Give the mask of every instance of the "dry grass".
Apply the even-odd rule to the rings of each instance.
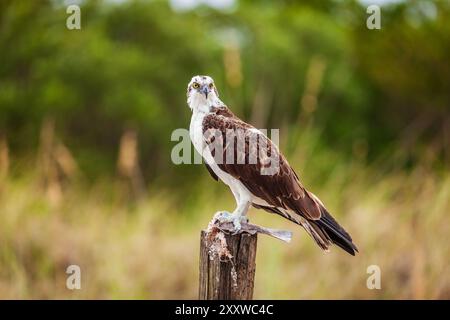
[[[51,203],[34,175],[26,175],[19,178],[8,178],[0,184],[0,298],[136,298],[153,299],[176,298],[196,298],[197,293],[199,230],[206,225],[214,212],[220,209],[232,209],[233,200],[224,186],[202,179],[198,188],[205,191],[194,204],[188,206],[175,200],[169,192],[151,190],[145,200],[132,205],[116,202],[107,182],[99,182],[93,187],[86,190],[75,185],[66,189],[63,201],[57,207]],[[320,195],[338,219],[351,233],[361,253],[354,258],[335,248],[328,254],[322,253],[301,229],[276,216],[253,209],[250,214],[251,221],[267,226],[295,230],[292,244],[286,244],[261,235],[258,247],[255,297],[260,299],[373,298],[381,299],[392,298],[450,298],[450,243],[449,239],[450,211],[450,173],[437,175],[419,167],[408,174],[401,172],[379,177],[366,168],[353,168],[343,172],[337,168],[321,186],[311,190]],[[82,289],[71,291],[66,288],[66,267],[71,264],[80,265],[82,272]],[[382,273],[382,290],[370,290],[366,288],[367,267],[373,264],[380,266]]]

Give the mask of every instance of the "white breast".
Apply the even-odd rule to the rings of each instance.
[[[208,148],[205,148],[206,144],[204,143],[203,130],[203,121],[207,113],[194,111],[191,119],[190,128],[189,133],[190,131],[190,137],[193,144],[197,152],[201,154],[206,163],[212,168],[217,175],[221,178],[222,173],[226,175],[227,174],[220,169],[215,162],[213,157],[211,153]],[[219,170],[221,172],[215,172]],[[217,168],[217,170],[214,169]]]
[[[196,112],[194,111],[192,116],[191,119],[189,132],[190,134],[190,138],[196,150],[201,154],[202,154],[203,142],[203,120],[206,115],[205,113],[201,112]]]

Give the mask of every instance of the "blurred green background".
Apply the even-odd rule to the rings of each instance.
[[[233,209],[234,201],[227,187],[212,180],[202,165],[174,165],[171,160],[172,130],[189,127],[190,111],[186,103],[186,85],[194,74],[207,74],[214,78],[223,101],[239,116],[259,128],[280,128],[280,146],[308,189],[316,193],[353,237],[361,253],[352,258],[336,248],[324,255],[300,228],[268,213],[251,209],[250,220],[263,225],[295,231],[291,245],[261,236],[258,246],[255,298],[275,299],[356,298],[450,298],[449,245],[450,177],[450,1],[381,1],[381,30],[369,30],[366,25],[368,1],[266,1],[234,0],[112,1],[4,0],[0,2],[0,298],[196,298],[199,234],[216,210]],[[82,267],[82,290],[66,289],[66,267],[72,263]],[[377,264],[382,270],[382,290],[371,290],[366,288],[367,266]],[[66,29],[67,5],[76,3],[81,9],[81,30]]]

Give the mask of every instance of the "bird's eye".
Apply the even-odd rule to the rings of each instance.
[[[201,86],[196,82],[193,83],[193,88],[196,89],[197,89]]]
[[[213,83],[210,83],[209,86],[210,89],[213,89],[214,85]]]

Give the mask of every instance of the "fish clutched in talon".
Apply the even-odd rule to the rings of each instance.
[[[244,216],[239,216],[229,212],[225,211],[220,211],[215,214],[213,220],[216,220],[219,224],[228,223],[232,223],[234,227],[233,234],[236,234],[240,232],[242,228],[242,224],[247,224],[249,221],[248,217]]]

